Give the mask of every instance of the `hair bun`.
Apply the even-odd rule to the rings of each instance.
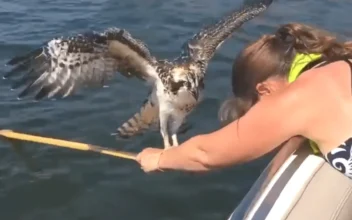
[[[275,34],[275,37],[281,41],[285,44],[289,44],[291,45],[295,43],[295,37],[291,34],[289,29],[285,27],[280,27],[282,28],[279,28]]]

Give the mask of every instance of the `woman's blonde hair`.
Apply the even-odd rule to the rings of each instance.
[[[219,113],[219,118],[221,122],[228,123],[244,115],[258,100],[258,95],[256,89],[256,85],[272,76],[278,76],[287,77],[293,60],[297,53],[315,53],[322,54],[322,59],[327,61],[337,59],[348,58],[352,58],[352,42],[341,42],[334,36],[325,31],[307,25],[296,23],[291,23],[280,26],[277,30],[275,34],[269,35],[264,35],[259,39],[243,49],[233,62],[232,73],[232,89],[234,97],[224,102],[220,108]]]

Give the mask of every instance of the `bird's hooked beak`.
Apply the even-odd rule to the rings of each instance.
[[[198,89],[195,89],[191,91],[192,96],[193,96],[197,101],[199,97],[199,93]]]

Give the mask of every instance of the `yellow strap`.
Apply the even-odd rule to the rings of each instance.
[[[301,73],[301,72],[305,66],[314,61],[315,61],[323,56],[320,54],[305,54],[297,53],[292,63],[288,77],[288,82],[291,83],[295,81]],[[314,142],[310,140],[309,139],[310,146],[312,149],[314,154],[319,154],[320,151],[317,144]]]
[[[112,156],[117,157],[134,160],[136,160],[136,154],[131,153],[127,152],[113,150],[94,145],[86,144],[82,143],[63,140],[45,137],[36,136],[32,135],[15,132],[11,130],[0,130],[0,135],[5,137],[7,138],[20,140],[45,144],[51,145],[78,150],[85,151],[90,151]]]
[[[291,83],[297,79],[301,72],[304,67],[311,62],[312,62],[320,58],[321,58],[322,55],[320,54],[305,54],[297,53],[297,54],[294,59],[291,66],[288,78],[288,82]]]
[[[311,140],[309,140],[310,147],[312,148],[314,154],[319,154],[320,152],[320,150],[317,144]]]

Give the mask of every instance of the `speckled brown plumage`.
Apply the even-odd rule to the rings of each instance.
[[[134,116],[120,127],[118,131],[122,128],[130,136],[137,134],[140,130],[148,128],[152,124],[159,124],[165,147],[178,144],[176,134],[185,118],[198,104],[201,100],[204,87],[204,78],[208,64],[217,49],[233,32],[246,22],[257,16],[271,4],[273,0],[259,0],[257,2],[233,11],[218,22],[201,30],[185,43],[179,56],[172,60],[163,60],[155,58],[150,52],[147,46],[140,40],[132,36],[127,30],[116,28],[110,28],[101,33],[95,32],[89,32],[69,37],[56,38],[44,44],[40,47],[22,56],[13,57],[7,64],[15,67],[5,74],[3,78],[14,78],[21,73],[25,73],[16,80],[11,88],[15,89],[25,87],[19,94],[19,98],[31,95],[36,99],[67,97],[82,87],[102,86],[106,84],[115,76],[117,72],[126,77],[136,77],[150,84],[152,88],[149,96],[139,113]],[[172,143],[168,142],[171,136]]]

